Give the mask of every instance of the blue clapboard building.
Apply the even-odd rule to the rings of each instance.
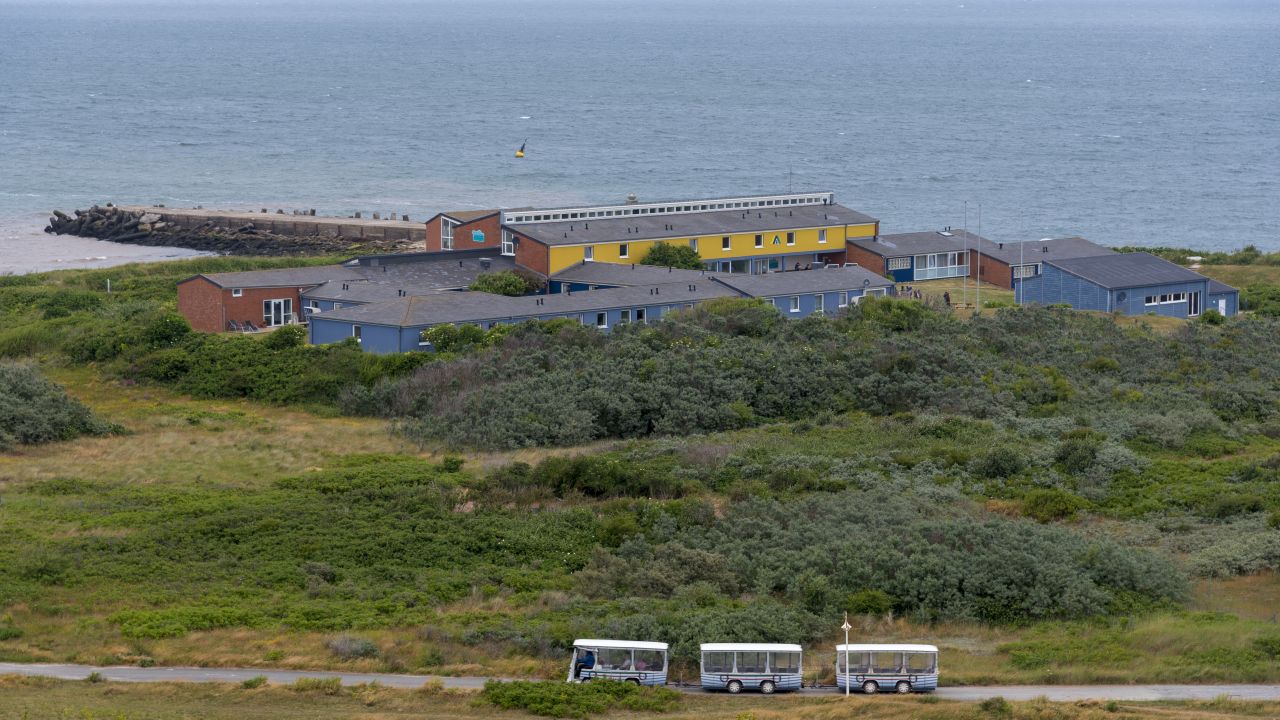
[[[1210,308],[1227,317],[1238,313],[1238,290],[1184,267],[1144,252],[1135,252],[1066,259],[1045,260],[1040,275],[1014,280],[1015,297],[1020,304],[1065,304],[1077,309],[1136,315],[1151,314],[1183,318],[1197,317]]]

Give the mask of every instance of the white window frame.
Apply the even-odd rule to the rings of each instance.
[[[243,288],[231,288],[231,297],[242,297],[243,293]]]
[[[840,291],[838,298],[838,307],[843,308],[847,307],[849,302],[849,291]]]
[[[886,266],[888,271],[903,270],[907,270],[911,269],[911,259],[908,255],[901,257],[892,257],[887,259],[887,264]]]
[[[635,313],[635,322],[638,324],[647,324],[647,315],[646,308],[636,308]]]
[[[822,293],[815,293],[815,313],[825,313],[825,295]]]
[[[455,224],[447,218],[441,217],[441,246],[442,250],[454,250],[454,234]]]
[[[594,262],[594,246],[589,245],[584,247],[584,261],[589,262]]]
[[[358,344],[362,344],[362,326],[354,323],[351,327],[352,334],[351,336],[355,338]]]
[[[515,256],[515,241],[513,233],[509,230],[503,229],[501,235],[501,248],[500,253],[504,256]]]
[[[764,247],[764,234],[755,234],[754,241],[754,247],[758,249]]]
[[[596,313],[595,326],[598,329],[608,329],[608,315],[607,311],[601,311]],[[603,323],[601,322],[603,318]]]
[[[731,251],[732,247],[731,242],[731,236],[722,236],[721,241],[721,250],[725,252]]]
[[[818,230],[818,244],[827,244],[827,229],[823,228]]]
[[[619,258],[629,258],[629,243],[618,243],[619,253]]]
[[[791,296],[789,300],[789,312],[794,313],[800,313],[800,296]]]
[[[790,231],[786,233],[786,246],[796,246],[796,235],[794,231]]]
[[[425,328],[421,330],[420,329],[418,347],[422,347],[431,345],[431,342],[426,338],[426,334],[430,328]]]
[[[1155,306],[1159,304],[1159,296],[1155,295],[1150,296],[1145,296],[1144,301],[1144,306]]]
[[[631,315],[632,311],[629,309],[620,309],[620,315],[619,324],[626,324],[631,322]]]

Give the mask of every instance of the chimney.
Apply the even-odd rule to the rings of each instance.
[[[1003,242],[999,242],[998,245],[999,249],[1003,249],[1004,248],[1004,244]]]

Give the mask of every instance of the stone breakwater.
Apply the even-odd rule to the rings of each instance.
[[[228,255],[271,256],[398,252],[422,248],[425,241],[425,224],[402,219],[317,217],[313,210],[306,213],[223,211],[198,209],[173,209],[162,207],[116,206],[109,204],[67,214],[55,209],[44,232],[61,235],[71,235],[133,245],[177,247]]]

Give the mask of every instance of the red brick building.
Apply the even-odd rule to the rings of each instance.
[[[426,222],[426,237],[424,249],[429,252],[463,250],[501,247],[501,212],[497,210],[477,210],[439,213]]]
[[[1014,277],[1034,277],[1041,274],[1043,262],[1050,260],[1064,260],[1113,254],[1114,250],[1098,245],[1080,237],[1065,237],[1021,242],[995,242],[983,239],[975,246],[977,252],[970,252],[971,274],[1005,289],[1012,289]]]
[[[190,323],[193,329],[206,332],[219,332],[244,327],[247,322],[257,327],[270,327],[297,322],[302,311],[301,291],[330,280],[359,278],[352,269],[339,266],[317,266],[231,273],[200,274],[183,280],[177,284],[177,309]]]

